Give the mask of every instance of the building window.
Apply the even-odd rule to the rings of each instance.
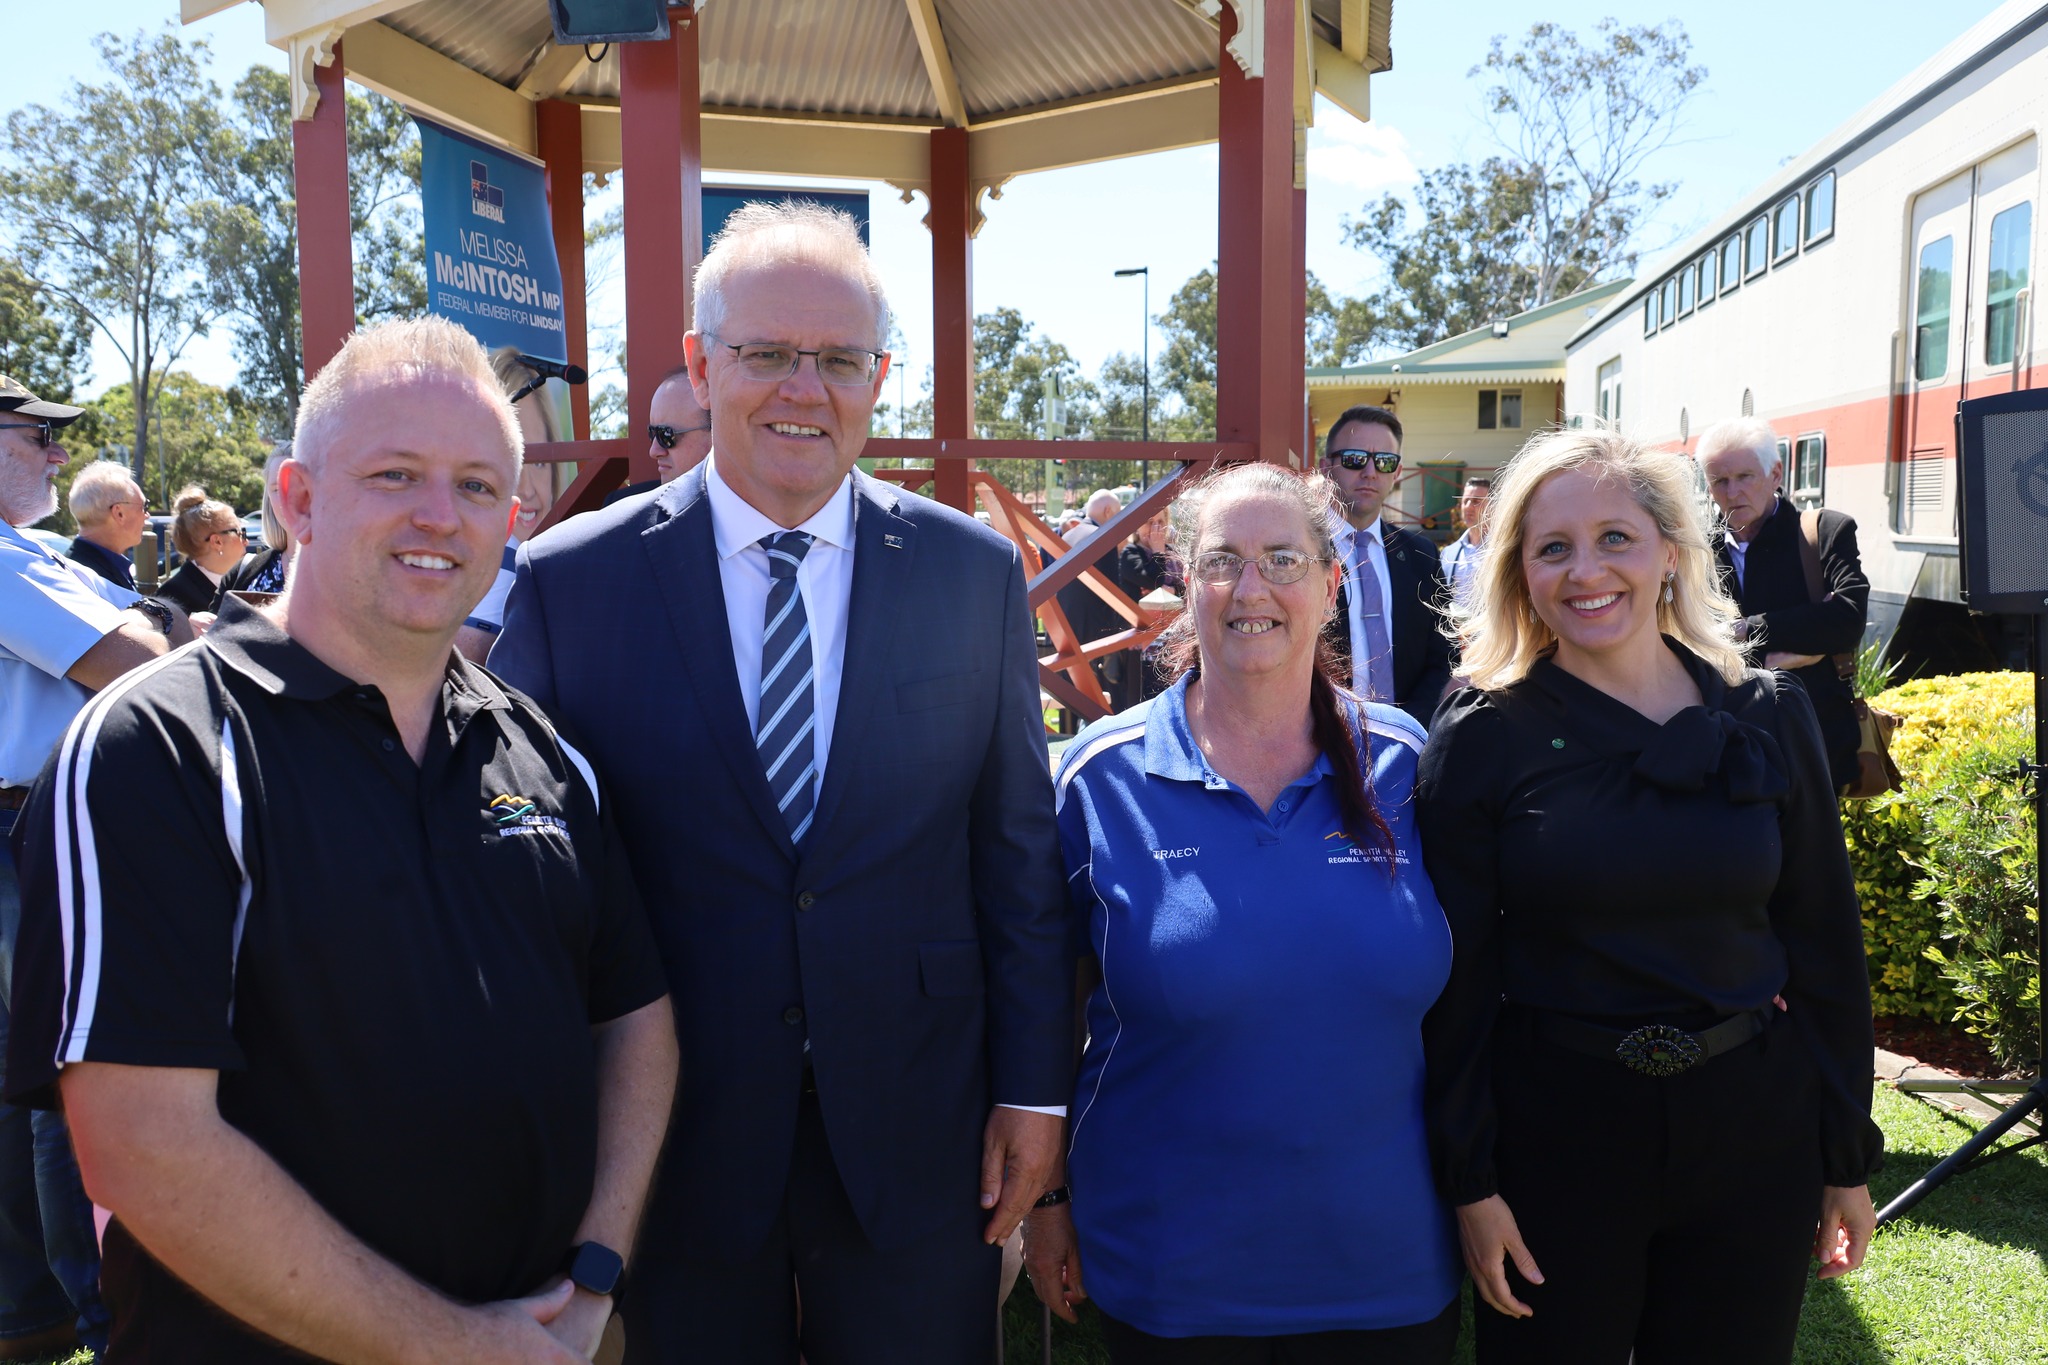
[[[1720,276],[1718,293],[1724,295],[1739,288],[1742,280],[1741,255],[1741,241],[1739,236],[1729,236],[1719,248],[1719,262]]]
[[[1689,410],[1682,407],[1679,418],[1679,436],[1682,443],[1689,440]]]
[[[1660,292],[1653,289],[1644,299],[1644,335],[1649,336],[1655,333],[1659,326],[1659,310]]]
[[[1786,471],[1785,483],[1794,502],[1801,507],[1809,509],[1820,507],[1823,495],[1825,454],[1825,437],[1823,433],[1810,433],[1797,438],[1793,448],[1790,467]]]
[[[1714,252],[1710,251],[1696,263],[1695,270],[1697,285],[1697,307],[1707,307],[1715,298],[1717,272],[1716,268],[1717,258]]]
[[[1832,236],[1835,195],[1835,172],[1831,170],[1809,184],[1804,193],[1805,221],[1804,240],[1808,245]]]
[[[2019,296],[2028,289],[2031,228],[2031,203],[2021,203],[1993,216],[1990,230],[1985,357],[1990,365],[2012,364],[2018,348]]]
[[[1605,423],[1618,424],[1621,416],[1622,360],[1617,357],[1599,366],[1598,374],[1598,389],[1597,414]]]
[[[1676,277],[1677,293],[1677,309],[1679,316],[1689,315],[1694,309],[1694,287],[1696,280],[1695,272],[1690,266],[1679,271]]]
[[[1678,282],[1674,277],[1665,279],[1661,290],[1662,298],[1661,309],[1663,326],[1668,328],[1678,320]]]
[[[1760,216],[1751,222],[1745,231],[1744,250],[1744,279],[1751,279],[1761,274],[1768,267],[1769,218]]]
[[[1522,393],[1518,390],[1480,389],[1478,393],[1478,416],[1477,425],[1480,430],[1520,429],[1522,425]]]
[[[1773,243],[1772,260],[1774,264],[1787,260],[1799,250],[1800,196],[1792,195],[1783,200],[1774,211],[1772,239]]]
[[[1744,417],[1754,416],[1754,404],[1752,391],[1746,388],[1743,392],[1740,407],[1740,415]]]
[[[1915,339],[1915,378],[1920,381],[1939,379],[1946,373],[1948,361],[1951,282],[1953,270],[1953,244],[1951,236],[1944,236],[1922,247],[1918,267]]]

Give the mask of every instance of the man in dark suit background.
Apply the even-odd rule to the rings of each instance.
[[[811,1365],[982,1362],[993,1341],[999,1242],[1045,1189],[1072,1082],[1072,974],[1033,643],[1018,552],[976,521],[854,471],[887,370],[883,289],[848,217],[813,205],[773,204],[737,212],[701,266],[687,352],[698,399],[713,413],[713,455],[656,494],[573,519],[524,546],[493,668],[534,697],[592,759],[609,791],[673,988],[683,1060],[679,1107],[623,1309],[630,1361],[793,1362],[800,1344]]]
[[[1356,406],[1342,413],[1328,434],[1322,471],[1336,487],[1343,519],[1334,537],[1346,571],[1336,610],[1325,630],[1352,677],[1354,690],[1368,699],[1394,702],[1426,727],[1451,678],[1449,646],[1440,629],[1439,608],[1450,599],[1435,544],[1417,531],[1387,524],[1382,507],[1399,474],[1402,426],[1393,412],[1376,406]]]
[[[1839,674],[1832,655],[1852,655],[1862,646],[1870,584],[1861,566],[1854,519],[1826,508],[1817,513],[1818,601],[1810,591],[1803,561],[1801,511],[1782,494],[1783,462],[1773,427],[1758,418],[1719,422],[1702,434],[1697,453],[1712,498],[1723,515],[1723,533],[1715,543],[1724,585],[1743,613],[1736,629],[1749,663],[1792,671],[1808,691],[1826,746],[1832,779],[1838,789],[1857,779],[1860,734],[1851,683]]]

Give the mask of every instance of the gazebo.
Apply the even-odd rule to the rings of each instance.
[[[887,464],[929,459],[932,467],[877,471],[966,511],[980,504],[1024,554],[1031,594],[1055,651],[1041,670],[1048,693],[1086,718],[1108,709],[1087,661],[1149,638],[1148,617],[1093,565],[1170,498],[1180,476],[1221,459],[1301,463],[1311,444],[1304,384],[1306,137],[1316,92],[1362,120],[1369,116],[1369,75],[1390,68],[1391,0],[713,0],[669,7],[671,38],[593,48],[554,45],[546,0],[264,0],[265,38],[290,54],[305,365],[310,374],[331,358],[354,324],[343,75],[445,125],[544,162],[563,281],[570,362],[585,366],[582,174],[623,172],[628,431],[642,429],[657,380],[682,362],[692,274],[701,253],[701,186],[704,170],[876,180],[926,198],[933,243],[933,437],[869,439],[865,453]],[[973,437],[972,245],[989,199],[1017,175],[1211,142],[1219,143],[1217,439],[1214,443],[989,441]],[[1160,461],[1173,468],[1091,541],[1046,566],[1044,552],[1066,549],[975,463],[977,459],[1050,457]],[[575,392],[575,440],[528,448],[528,459],[580,464],[553,516],[585,511],[623,481],[653,476],[642,442],[589,439],[587,396]],[[1078,641],[1052,594],[1081,576],[1131,627],[1099,641]],[[188,24],[244,0],[179,0]]]

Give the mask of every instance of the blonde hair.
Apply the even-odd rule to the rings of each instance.
[[[801,264],[839,275],[865,290],[876,308],[874,349],[886,350],[891,316],[882,282],[851,215],[807,200],[749,202],[732,213],[712,243],[695,275],[693,301],[694,328],[701,334],[720,335],[726,316],[725,289],[734,273],[768,266]],[[771,337],[742,337],[731,341],[778,340]]]
[[[293,440],[294,458],[301,464],[318,467],[344,424],[349,392],[432,375],[472,381],[497,419],[516,465],[522,460],[524,443],[516,418],[490,360],[481,344],[466,330],[445,318],[429,316],[380,323],[352,333],[336,355],[303,390]]]
[[[177,552],[189,559],[199,555],[208,535],[237,524],[239,520],[233,508],[221,501],[210,498],[202,488],[191,486],[180,491],[173,502],[172,543]]]
[[[121,460],[101,459],[85,465],[72,482],[68,495],[68,508],[81,528],[95,527],[107,518],[114,506],[129,500],[131,490],[138,501],[142,496],[128,466]]]
[[[1657,627],[1704,660],[1731,684],[1741,678],[1745,665],[1732,633],[1740,613],[1721,585],[1718,566],[1696,498],[1690,462],[1680,453],[1648,448],[1614,431],[1588,428],[1551,431],[1533,438],[1496,475],[1489,508],[1489,532],[1478,554],[1475,588],[1468,601],[1451,606],[1447,629],[1462,651],[1461,672],[1479,689],[1499,690],[1522,680],[1538,658],[1559,641],[1533,608],[1523,567],[1526,514],[1536,491],[1554,476],[1573,470],[1622,481],[1638,506],[1655,522],[1663,539],[1678,550],[1671,603],[1657,602]]]
[[[292,458],[293,442],[288,439],[276,444],[267,458],[263,470],[264,491],[261,509],[261,515],[265,545],[282,553],[290,548],[290,533],[282,518],[277,505],[278,472],[286,461]]]
[[[509,400],[511,395],[540,377],[538,373],[522,362],[518,350],[510,345],[491,350],[489,357],[495,377]],[[544,385],[535,389],[520,400],[530,403],[539,420],[545,442],[555,442],[561,439],[558,416],[547,389]]]

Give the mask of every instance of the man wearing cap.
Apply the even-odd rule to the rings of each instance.
[[[58,504],[53,482],[69,458],[55,434],[82,414],[79,408],[41,400],[11,377],[0,376],[0,1046],[10,1023],[14,956],[21,911],[14,856],[7,841],[31,783],[71,720],[95,690],[191,637],[183,616],[167,604],[138,604],[138,595],[49,550],[20,530],[53,514]],[[107,1315],[98,1292],[99,1259],[90,1206],[83,1195],[62,1114],[0,1107],[0,1360],[36,1358],[77,1340],[104,1349]]]

